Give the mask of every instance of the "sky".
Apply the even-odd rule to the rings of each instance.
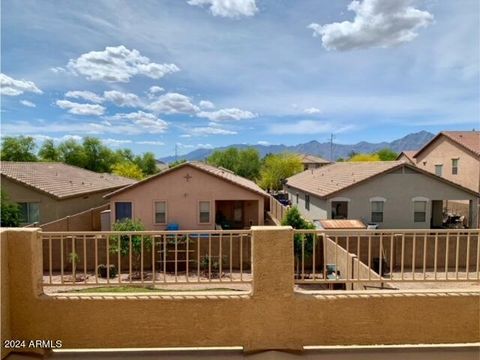
[[[146,0],[140,1],[94,0],[74,1],[2,0],[1,5],[1,136],[31,135],[40,143],[49,137],[57,141],[95,135],[114,148],[127,147],[137,153],[152,151],[159,157],[173,154],[176,145],[179,155],[196,149],[238,144],[280,144],[293,145],[314,140],[326,142],[333,133],[336,143],[350,144],[362,141],[379,142],[393,140],[417,131],[468,130],[480,127],[480,2],[476,0],[358,0]]]

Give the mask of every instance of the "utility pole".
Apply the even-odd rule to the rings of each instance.
[[[334,135],[335,134],[331,133],[330,142],[330,161],[334,162],[333,161],[333,145]]]

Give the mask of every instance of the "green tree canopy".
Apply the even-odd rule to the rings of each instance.
[[[67,164],[84,168],[86,167],[87,159],[86,155],[84,151],[83,146],[73,139],[68,139],[59,144],[58,149],[61,155],[62,162]]]
[[[219,167],[220,166],[229,170],[240,176],[253,180],[259,179],[261,163],[259,154],[257,150],[253,148],[239,149],[232,147],[225,150],[216,150],[207,158],[207,162],[212,165]]]
[[[349,161],[356,162],[365,162],[376,161],[380,161],[380,158],[378,154],[369,154],[359,153],[361,154],[357,154],[350,158]]]
[[[8,136],[3,138],[1,145],[0,152],[0,159],[4,161],[18,161],[22,162],[33,161],[37,161],[37,158],[34,152],[36,146],[35,141],[32,137],[19,136],[17,137]]]
[[[110,172],[112,167],[115,162],[115,156],[113,152],[109,148],[102,144],[101,140],[97,138],[91,137],[85,137],[83,140],[83,149],[85,156],[86,161],[85,166],[86,169],[97,172]]]
[[[303,171],[303,165],[301,159],[297,154],[287,153],[280,154],[265,156],[260,174],[259,184],[263,189],[274,190],[281,190],[283,186],[283,181],[289,177]]]
[[[174,167],[182,164],[187,162],[187,160],[183,159],[179,160],[177,160],[168,164],[169,169]]]
[[[0,191],[1,205],[0,203],[1,211],[1,227],[18,227],[20,223],[21,215],[21,211],[18,205],[9,201],[7,194],[3,191]]]
[[[395,161],[399,154],[389,148],[385,148],[378,151],[377,154],[378,155],[380,160],[383,161]]]
[[[151,152],[147,152],[142,155],[136,156],[133,162],[138,166],[145,175],[152,175],[158,172],[157,164],[156,162],[155,155]]]
[[[38,153],[38,156],[44,161],[51,161],[58,162],[62,160],[61,154],[59,150],[55,145],[53,140],[52,139],[49,139],[45,140],[40,149]]]

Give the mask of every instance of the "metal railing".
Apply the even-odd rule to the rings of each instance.
[[[113,231],[107,232],[42,232],[43,254],[43,286],[111,286],[183,284],[226,283],[250,283],[252,278],[251,269],[251,232],[247,230],[230,231],[148,231],[126,232]]]
[[[350,289],[383,288],[398,288],[402,283],[463,282],[480,282],[480,233],[478,229],[472,230],[302,230],[294,230],[295,284],[321,284],[328,288]]]

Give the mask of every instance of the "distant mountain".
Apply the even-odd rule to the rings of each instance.
[[[344,158],[348,157],[351,152],[362,153],[368,153],[375,152],[384,148],[389,148],[397,152],[408,150],[415,150],[419,149],[434,137],[434,134],[427,131],[420,131],[420,132],[409,134],[399,139],[389,142],[371,143],[363,141],[356,144],[349,145],[333,143],[333,159]],[[231,147],[244,148],[251,147],[257,149],[262,157],[269,153],[293,152],[302,153],[320,156],[326,159],[330,159],[330,142],[321,143],[315,140],[309,142],[293,146],[279,145],[257,145],[235,144],[224,147],[212,149],[197,149],[184,155],[178,156],[178,159],[184,159],[189,161],[196,160],[202,160],[206,158],[215,150],[223,150]],[[167,156],[158,160],[168,163],[175,161],[175,156]]]

